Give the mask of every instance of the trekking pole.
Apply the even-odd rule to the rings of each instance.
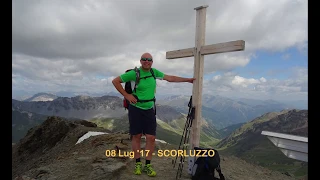
[[[178,150],[182,149],[181,148],[181,145],[185,136],[185,133],[187,130],[189,122],[187,121],[189,121],[188,118],[185,124],[185,125],[181,138]],[[174,168],[176,163],[177,157],[177,155],[174,162],[174,167],[172,168]]]
[[[178,179],[178,177],[181,178],[182,171],[185,158],[186,157],[182,156],[181,155],[179,165],[176,176],[176,179]],[[185,149],[185,148],[185,143],[182,149],[183,153]],[[187,136],[186,134],[185,138]]]
[[[181,148],[181,144],[185,136],[185,133],[188,126],[188,119],[187,122],[185,124],[184,130],[182,135],[181,138],[178,150],[182,149]],[[175,166],[178,156],[176,156],[174,163],[173,169],[174,167],[175,169]]]
[[[184,158],[185,160],[184,156],[181,156],[180,159],[178,169],[176,174],[176,178],[177,180],[179,176],[180,179],[182,171],[184,162]],[[184,139],[184,143],[182,149],[183,153],[185,149],[185,140],[187,136],[187,132],[184,137],[186,137]],[[187,129],[189,127],[188,125]],[[187,131],[188,133],[188,130]]]
[[[193,106],[189,115],[188,115],[190,120],[189,125],[187,129],[187,130],[184,141],[183,151],[184,153],[185,147],[187,150],[186,145],[188,140],[189,142],[190,128],[192,127],[192,123],[195,116],[194,117],[195,113],[195,109]],[[179,178],[181,178],[183,168],[185,160],[185,156],[181,156],[183,157],[181,158],[180,159],[179,169],[178,169],[176,178],[176,180],[179,173]]]
[[[188,123],[187,121],[186,125],[187,123],[186,132],[183,137],[184,137],[184,138],[182,149],[183,153],[185,149],[185,148],[187,133],[188,135],[190,124],[190,120],[188,117]],[[180,174],[182,170],[181,170],[183,166],[184,161],[184,157],[182,156],[180,156],[180,159],[178,168],[176,176],[176,180],[178,178],[179,172]]]
[[[182,141],[185,136],[185,134],[190,122],[188,121],[190,121],[189,116],[191,110],[192,104],[192,97],[191,95],[188,105],[189,109],[186,123],[185,124],[184,128],[180,141],[178,150],[180,150]],[[174,162],[174,164],[173,168],[175,168],[175,166],[177,159],[177,155]]]
[[[185,135],[184,134],[184,139],[182,151],[184,152],[185,149],[187,149],[187,145],[185,144],[188,144],[190,132],[192,125],[192,124],[194,117],[195,108],[193,107],[192,106],[190,113],[188,115],[188,124]],[[176,179],[178,179],[178,175],[180,179],[181,177],[183,168],[185,160],[185,156],[181,156],[183,157],[180,157],[179,167],[176,175]]]
[[[193,107],[191,111],[191,116],[190,114],[191,118],[190,116],[191,122],[190,120],[189,130],[187,132],[185,140],[185,145],[186,143],[190,145],[188,141],[189,141],[190,132],[192,125],[192,123],[194,118],[195,108]],[[183,156],[183,161],[182,166],[180,172],[180,177],[181,177],[184,164],[185,160],[185,156]],[[186,149],[188,149],[187,146]]]

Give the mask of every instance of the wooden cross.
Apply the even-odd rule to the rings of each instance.
[[[223,53],[225,52],[240,51],[244,50],[245,46],[245,41],[241,40],[234,41],[222,43],[209,45],[205,45],[205,38],[206,16],[206,9],[208,5],[197,7],[193,9],[196,10],[196,24],[195,43],[195,47],[191,48],[184,49],[166,52],[166,59],[174,59],[179,58],[190,57],[194,56],[194,77],[197,79],[193,82],[192,101],[193,107],[195,107],[195,119],[193,120],[189,143],[190,145],[190,150],[193,150],[194,147],[199,147],[200,138],[201,122],[202,93],[203,78],[204,60],[204,55]],[[192,167],[195,161],[195,158],[189,157],[188,164],[188,171],[190,175],[191,173]]]

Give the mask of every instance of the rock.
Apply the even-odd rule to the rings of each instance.
[[[93,169],[91,173],[90,174],[89,179],[91,180],[106,179],[104,178],[108,177],[112,176],[113,173],[115,173],[121,169],[124,169],[126,166],[126,164],[121,162],[116,162],[114,163],[108,164],[104,163],[100,163],[92,164]]]
[[[81,163],[85,161],[88,161],[93,159],[90,157],[78,157],[77,159],[76,157],[76,162]]]
[[[24,175],[22,176],[18,176],[13,180],[34,180],[36,179],[28,177]]]
[[[29,131],[27,135],[22,139],[18,149],[18,153],[20,154],[24,153],[28,153],[30,154],[35,152],[36,151],[43,151],[47,149],[49,149],[55,146],[57,142],[59,142],[72,128],[68,122],[62,120],[62,119],[54,117],[48,117],[48,118],[42,125],[37,128],[33,129],[33,131]]]
[[[286,172],[282,173],[288,176],[292,177],[292,175],[288,172]]]
[[[97,123],[96,125],[95,123],[84,120],[75,120],[74,123],[84,125],[82,126],[91,127],[97,127]]]

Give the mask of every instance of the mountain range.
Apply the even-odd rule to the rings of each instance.
[[[108,96],[94,97],[88,96],[60,97],[52,94],[42,93],[38,93],[23,101],[12,99],[12,107],[15,112],[26,112],[35,114],[32,118],[40,116],[58,116],[68,118],[75,118],[87,120],[93,120],[97,121],[102,120],[106,122],[115,123],[109,119],[118,119],[119,121],[126,122],[127,111],[122,107],[122,98],[117,96]],[[265,113],[272,112],[278,112],[285,109],[289,109],[291,107],[274,101],[262,101],[246,99],[242,99],[242,101],[216,96],[212,96],[204,95],[202,110],[202,121],[204,133],[203,138],[213,142],[228,135],[236,128],[243,123],[245,123]],[[172,96],[156,101],[157,112],[157,117],[160,130],[165,137],[176,137],[169,140],[177,142],[183,131],[188,111],[188,104],[191,98],[187,96]],[[15,130],[19,128],[22,132],[24,128],[13,127]],[[34,121],[39,122],[39,120],[30,120],[30,117],[27,122]]]
[[[269,112],[280,111],[286,109],[301,109],[292,104],[286,104],[271,100],[242,99],[234,99],[218,96],[203,95],[202,102],[202,116],[206,121],[211,122],[217,129],[221,129],[231,125],[246,122],[265,113]],[[122,107],[122,97],[117,93],[110,92],[111,95],[99,96],[89,96],[85,95],[69,97],[60,97],[53,94],[41,93],[36,94],[32,97],[20,102],[33,101],[39,101],[36,99],[48,99],[48,96],[52,98],[54,103],[47,102],[46,105],[40,105],[56,109],[53,111],[44,111],[39,114],[70,116],[78,116],[85,119],[89,119],[93,116],[100,117],[119,117],[126,113]],[[188,114],[188,105],[190,98],[190,96],[181,95],[177,96],[170,96],[157,100],[157,105],[167,105],[173,108],[177,111],[184,114]],[[106,101],[110,101],[111,99],[115,102],[113,111],[100,106]],[[81,114],[77,111],[72,111],[75,107],[76,109],[80,106],[86,106],[87,110],[85,114]],[[48,105],[51,104],[58,104],[61,106],[70,107],[67,111],[58,107],[55,108],[56,105]],[[24,108],[31,105],[27,103],[24,103]],[[32,109],[32,112],[40,112],[38,107],[36,111]],[[89,103],[91,106],[84,105]],[[72,104],[73,108],[69,106]],[[94,109],[90,106],[96,107]]]
[[[263,101],[262,100],[246,99],[236,100],[224,97],[219,96],[215,96],[203,95],[202,102],[202,117],[206,119],[207,121],[211,121],[217,129],[221,129],[231,125],[247,122],[265,113],[277,111],[281,111],[285,109],[295,109],[294,105],[289,105],[275,101],[271,100],[267,100]],[[176,109],[180,112],[187,113],[188,110],[187,107],[190,97],[186,96],[172,96],[158,101],[158,103],[168,105]]]

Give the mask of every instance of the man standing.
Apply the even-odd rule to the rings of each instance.
[[[196,78],[187,78],[169,75],[167,75],[160,71],[154,68],[151,68],[153,63],[153,59],[150,53],[144,53],[141,57],[140,61],[141,65],[139,69],[140,73],[140,80],[136,89],[132,94],[128,94],[124,89],[121,84],[127,82],[136,80],[136,74],[134,70],[125,73],[115,78],[112,82],[115,87],[124,97],[124,98],[130,102],[128,109],[128,113],[130,129],[130,135],[132,135],[132,148],[136,161],[135,167],[134,174],[140,175],[142,170],[142,164],[140,158],[140,142],[143,133],[146,137],[146,146],[143,155],[146,155],[146,163],[143,169],[147,174],[149,176],[156,176],[156,172],[151,165],[152,153],[154,152],[156,135],[156,126],[157,126],[155,114],[153,107],[154,107],[154,101],[142,101],[145,100],[149,100],[155,98],[156,86],[156,81],[153,77],[150,71],[152,69],[155,77],[161,80],[165,80],[169,82],[187,82],[192,83]],[[143,78],[148,77],[150,78]]]

